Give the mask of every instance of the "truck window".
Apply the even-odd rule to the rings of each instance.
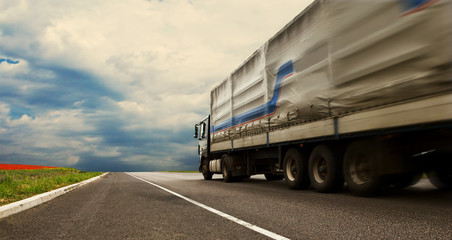
[[[205,137],[206,128],[206,124],[204,121],[202,124],[201,122],[200,134],[200,138],[204,139],[206,136]]]

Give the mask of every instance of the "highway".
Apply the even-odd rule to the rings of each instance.
[[[105,178],[82,187],[36,207],[0,220],[0,239],[273,239],[452,239],[452,192],[436,190],[425,178],[415,186],[373,198],[364,198],[352,196],[346,189],[342,193],[330,194],[321,194],[312,190],[296,191],[288,189],[283,181],[266,181],[263,176],[255,176],[240,182],[224,183],[220,175],[214,175],[213,180],[205,181],[200,173],[178,173],[151,172],[147,173],[112,173]]]

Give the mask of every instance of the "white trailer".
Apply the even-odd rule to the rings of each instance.
[[[370,195],[383,188],[407,186],[417,181],[423,172],[427,172],[433,183],[440,188],[452,187],[452,19],[452,0],[402,0],[368,1],[316,0],[260,48],[216,87],[211,91],[210,115],[196,124],[195,137],[199,139],[200,170],[206,179],[211,179],[213,173],[222,173],[226,182],[256,174],[264,174],[268,180],[284,179],[290,188],[297,189],[311,187],[320,192],[332,192],[342,189],[345,181],[348,188],[355,194]]]

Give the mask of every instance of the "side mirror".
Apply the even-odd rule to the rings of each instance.
[[[198,134],[199,128],[197,123],[195,126],[195,131],[194,138],[198,138]]]

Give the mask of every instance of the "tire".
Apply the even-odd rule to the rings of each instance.
[[[264,174],[267,181],[282,180],[284,177],[284,175],[280,175],[268,174]]]
[[[433,160],[433,167],[427,173],[429,179],[432,184],[439,189],[452,189],[452,159],[451,155],[449,155],[440,153],[436,155],[435,156]]]
[[[209,160],[204,160],[203,162],[202,169],[202,173],[205,180],[211,180],[213,175],[214,174],[209,171]]]
[[[223,181],[228,183],[231,182],[232,182],[232,176],[231,171],[229,165],[229,163],[227,161],[229,157],[226,155],[225,154],[222,158],[222,169]]]
[[[320,145],[315,147],[310,156],[309,161],[309,174],[311,185],[316,191],[325,193],[330,192],[336,192],[342,189],[344,182],[343,178],[342,171],[341,159],[332,148],[324,145]]]
[[[292,189],[304,189],[308,188],[310,184],[309,179],[307,165],[308,167],[308,161],[302,153],[296,149],[292,148],[287,151],[284,157],[284,162],[283,166],[284,172],[284,178],[287,185]]]
[[[349,145],[345,154],[343,166],[343,172],[345,181],[349,190],[354,194],[360,196],[371,196],[377,193],[377,192],[383,184],[383,179],[377,174],[377,163],[378,149],[373,141],[361,140]]]

